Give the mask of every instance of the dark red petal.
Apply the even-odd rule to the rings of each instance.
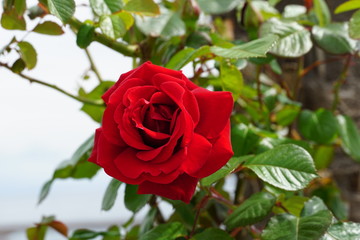
[[[191,175],[199,171],[203,168],[206,163],[208,159],[212,149],[212,145],[207,139],[202,136],[198,134],[194,134],[193,139],[189,145],[187,153],[187,159],[183,162],[182,167],[185,172],[190,175]]]
[[[141,79],[135,78],[129,78],[121,83],[118,87],[109,97],[107,102],[107,106],[111,104],[116,105],[123,104],[124,98],[125,93],[130,89],[134,87],[143,86],[145,85],[145,81]]]
[[[94,163],[97,164],[98,148],[98,144],[100,136],[102,133],[102,128],[98,128],[97,130],[96,128],[94,139],[94,145],[92,151],[92,152],[88,160],[89,161]]]
[[[89,160],[90,161],[98,165],[103,168],[106,173],[112,177],[124,182],[131,184],[138,184],[144,181],[140,178],[128,178],[119,171],[113,161],[124,151],[124,148],[114,145],[107,141],[102,132],[102,128],[98,128],[96,132],[95,139],[95,144],[93,152]]]
[[[109,99],[111,95],[120,85],[124,80],[134,72],[137,70],[135,69],[134,69],[130,71],[121,75],[117,82],[103,94],[102,98],[107,105],[109,100]]]
[[[106,139],[113,144],[119,145],[120,146],[124,146],[126,145],[121,136],[120,137],[120,132],[118,128],[118,124],[114,121],[115,106],[110,105],[105,109],[102,121],[102,131],[105,136]]]
[[[230,137],[230,122],[229,119],[226,126],[220,134],[218,138],[211,140],[211,142],[213,146],[209,156],[206,161],[206,162],[200,170],[190,175],[197,178],[203,178],[208,176],[220,169],[223,165],[224,166],[233,155],[233,154]]]
[[[195,96],[197,100],[200,112],[200,120],[196,128],[195,127],[195,132],[200,134],[209,139],[218,137],[220,133],[224,128],[228,122],[232,111],[233,105],[233,100],[232,96],[230,92],[215,92],[202,88],[198,88],[192,91]]]
[[[149,150],[153,149],[153,147],[149,146],[144,143],[142,138],[139,132],[133,124],[131,117],[132,112],[128,109],[124,109],[124,106],[118,105],[120,106],[116,109],[115,118],[115,119],[118,124],[118,129],[120,130],[120,134],[125,143],[126,143],[130,146],[136,149],[143,150]]]
[[[186,203],[189,203],[191,199],[194,194],[198,180],[198,179],[190,176],[186,174],[181,174],[177,179],[172,182],[168,184],[162,184],[146,181],[140,184],[138,190],[138,194],[154,194],[171,199],[176,200],[180,200]]]
[[[169,97],[183,110],[181,111],[186,111],[190,114],[195,125],[196,126],[199,120],[199,110],[198,106],[197,101],[192,92],[182,85],[182,82],[175,78],[162,74],[156,74],[153,78],[153,82]]]
[[[140,177],[143,173],[147,173],[152,176],[158,176],[160,182],[161,181],[160,176],[162,174],[169,174],[179,168],[180,164],[184,161],[185,155],[186,157],[184,150],[180,151],[174,155],[166,161],[162,163],[156,164],[148,161],[144,161],[138,158],[137,155],[138,152],[131,148],[127,148],[127,149],[119,154],[116,159],[115,164],[117,168],[125,176],[132,179],[136,179]]]
[[[125,93],[123,99],[123,103],[125,106],[129,106],[132,102],[132,104],[136,103],[139,99],[143,99],[150,100],[151,96],[158,90],[153,86],[140,86],[142,85],[134,87],[128,89]]]

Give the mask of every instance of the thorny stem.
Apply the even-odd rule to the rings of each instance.
[[[263,108],[263,98],[261,90],[261,84],[260,75],[262,70],[262,66],[260,65],[258,65],[256,71],[256,77],[257,91],[258,99],[261,111]]]
[[[334,98],[332,106],[332,111],[335,112],[337,108],[340,101],[339,92],[340,89],[343,84],[345,83],[349,68],[351,64],[352,56],[353,55],[349,54],[346,59],[343,69],[338,79],[334,84],[333,89]]]
[[[76,100],[80,102],[97,106],[103,106],[104,104],[102,100],[95,100],[87,99],[82,97],[76,96],[60,88],[55,85],[47,83],[37,79],[33,78],[22,73],[14,73],[16,74],[27,80],[31,83],[36,83],[53,89],[64,94],[65,95]],[[0,62],[0,66],[1,66],[11,71],[11,69],[7,64],[1,63]]]
[[[94,72],[97,77],[98,81],[101,83],[103,80],[93,60],[91,55],[90,54],[89,50],[86,48],[85,47],[85,52],[87,56],[90,63],[90,67],[93,72]]]
[[[295,99],[296,100],[298,96],[299,90],[301,86],[302,76],[303,78],[302,74],[304,65],[304,56],[301,56],[298,60],[298,70],[297,75],[295,81],[293,92],[293,99]]]
[[[204,208],[206,204],[210,198],[210,197],[211,196],[207,195],[203,197],[201,201],[200,201],[196,207],[197,210],[196,211],[195,219],[190,234],[187,239],[189,239],[194,235],[196,227],[202,208]]]
[[[337,58],[333,57],[335,58],[330,58],[328,59],[315,61],[315,62],[308,66],[304,69],[301,71],[300,76],[302,78],[306,75],[312,70],[322,64],[330,63],[331,62],[338,61],[344,58],[342,57],[335,57]]]
[[[126,56],[133,57],[139,57],[140,55],[139,47],[136,45],[128,45],[124,43],[114,40],[98,32],[94,32],[93,40],[98,42],[122,54]],[[82,22],[77,19],[73,17],[69,20],[68,24],[75,29],[76,33],[78,31],[82,24]]]

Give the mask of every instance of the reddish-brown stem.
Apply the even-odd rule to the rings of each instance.
[[[329,63],[331,62],[338,61],[344,58],[342,57],[333,57],[335,58],[330,58],[328,59],[315,61],[315,62],[308,66],[304,69],[302,71],[300,74],[300,76],[301,78],[308,74],[310,71],[319,66],[323,64]]]

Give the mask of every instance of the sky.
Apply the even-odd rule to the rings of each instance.
[[[101,170],[93,180],[59,180],[55,182],[48,197],[41,205],[37,205],[38,196],[43,183],[50,179],[53,171],[61,161],[69,159],[78,146],[92,134],[99,125],[80,110],[82,104],[49,88],[28,82],[5,69],[0,68],[0,164],[0,232],[8,229],[30,227],[34,223],[40,221],[42,216],[56,215],[57,219],[71,225],[79,227],[101,222],[116,223],[126,221],[130,214],[124,207],[120,196],[113,210],[109,212],[100,212],[101,200],[110,178]],[[89,63],[84,51],[77,47],[74,34],[66,28],[66,34],[57,37],[31,33],[24,39],[33,44],[38,54],[38,63],[34,70],[23,72],[28,75],[46,82],[54,84],[76,95],[79,85],[89,89],[95,86],[96,81],[93,75],[88,81],[81,80],[85,70],[89,68]],[[121,73],[131,70],[131,60],[97,43],[92,43],[89,49],[99,70],[104,79],[113,81],[117,80]],[[24,36],[25,32],[4,30],[0,26],[0,49],[15,35],[20,39]],[[83,21],[89,15],[85,8],[78,8],[76,14]],[[29,6],[37,1],[27,1]],[[53,16],[46,19],[57,21]],[[3,61],[11,60],[11,55],[8,59],[0,58]]]

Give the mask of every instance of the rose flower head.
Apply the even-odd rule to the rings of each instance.
[[[197,184],[200,179],[210,175],[226,164],[233,154],[230,139],[230,117],[233,105],[233,99],[230,92],[214,92],[197,86],[184,76],[181,71],[172,70],[146,62],[137,68],[121,75],[119,80],[102,97],[106,104],[101,127],[96,130],[94,148],[89,160],[103,168],[108,175],[125,183],[139,185],[138,194],[156,194],[170,199],[183,201],[189,203],[194,193]]]

